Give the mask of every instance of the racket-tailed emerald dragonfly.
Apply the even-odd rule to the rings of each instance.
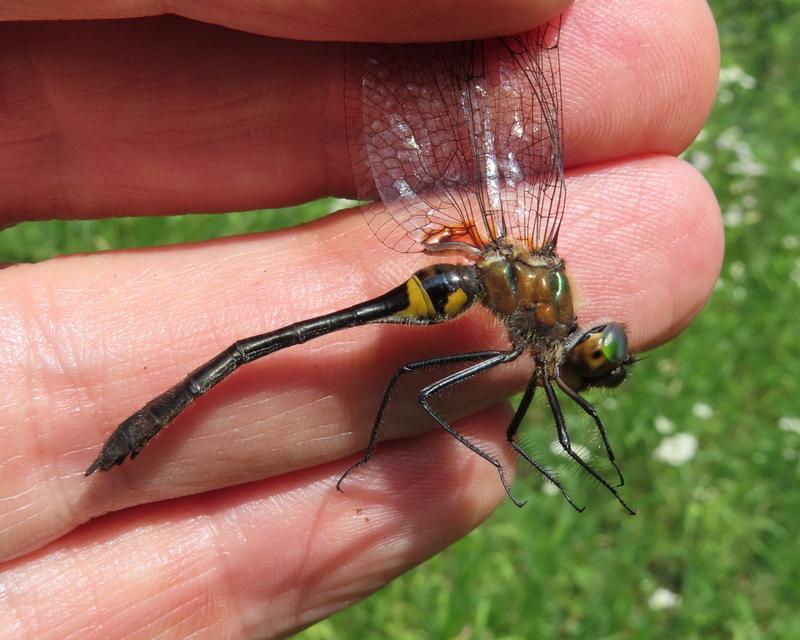
[[[337,484],[373,456],[393,389],[405,374],[444,366],[460,368],[424,386],[418,394],[419,404],[440,427],[496,468],[507,494],[518,507],[524,503],[513,495],[500,461],[456,430],[434,407],[431,400],[443,391],[529,352],[532,364],[529,382],[505,434],[516,453],[557,487],[572,506],[581,511],[559,479],[518,444],[517,432],[538,387],[542,387],[555,423],[558,442],[565,455],[614,495],[627,512],[634,513],[616,490],[624,483],[600,416],[580,392],[591,387],[615,387],[625,379],[626,367],[632,363],[623,326],[613,321],[584,331],[579,327],[565,266],[556,249],[565,209],[559,45],[561,18],[525,34],[480,41],[416,45],[347,45],[345,52],[345,110],[350,156],[360,201],[383,201],[379,208],[363,208],[367,222],[382,243],[401,252],[449,253],[454,261],[425,266],[397,287],[369,301],[237,341],[119,424],[85,474],[116,466],[138,455],[145,444],[197,399],[244,364],[328,333],[369,323],[437,324],[456,318],[476,304],[484,305],[505,327],[511,348],[433,357],[403,365],[392,375],[379,407],[363,458],[348,468]],[[613,485],[573,447],[555,389],[577,404],[594,422],[617,478]]]

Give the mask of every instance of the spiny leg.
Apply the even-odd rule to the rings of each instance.
[[[401,376],[408,373],[438,366],[444,366],[450,364],[455,364],[485,359],[502,354],[502,352],[493,350],[435,357],[409,363],[400,367],[395,371],[388,384],[384,394],[373,425],[368,444],[363,457],[347,469],[340,478],[336,485],[337,490],[342,491],[341,485],[350,473],[370,460],[373,455],[377,445],[385,415],[393,390]]]
[[[597,412],[592,405],[566,384],[557,371],[556,381],[561,390],[577,404],[585,412],[592,417],[598,429],[605,447],[608,458],[617,473],[619,480],[618,487],[624,486],[624,479],[622,473],[615,460],[614,454],[607,436],[605,428]]]
[[[521,423],[528,410],[534,396],[536,385],[537,387],[535,374],[531,378],[515,413],[507,429],[506,436],[509,443],[516,452],[533,467],[560,490],[563,496],[570,505],[578,512],[583,512],[586,507],[580,507],[575,503],[562,484],[553,474],[541,465],[516,442],[515,437]]]
[[[524,350],[520,347],[515,347],[511,352],[500,352],[496,355],[456,373],[450,375],[423,388],[419,396],[420,403],[429,415],[442,427],[462,444],[494,466],[497,470],[506,493],[516,506],[521,507],[526,503],[516,498],[511,491],[510,485],[506,479],[502,463],[473,443],[455,429],[441,416],[436,412],[429,402],[433,395],[441,390],[469,379],[483,372],[500,364],[510,362],[517,358]]]
[[[543,384],[548,401],[556,423],[558,439],[562,447],[567,454],[594,478],[616,497],[618,501],[631,515],[635,515],[635,511],[624,501],[615,488],[596,471],[592,466],[587,463],[572,449],[570,439],[559,403],[551,383],[545,371]]]

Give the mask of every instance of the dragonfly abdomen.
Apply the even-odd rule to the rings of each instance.
[[[474,265],[435,264],[418,271],[402,285],[385,295],[392,300],[392,306],[401,306],[400,310],[381,321],[417,324],[428,324],[441,322],[454,318],[468,309],[478,298],[483,290]]]
[[[292,324],[271,332],[239,340],[188,375],[183,380],[152,400],[121,423],[108,439],[99,455],[88,469],[86,476],[97,470],[107,470],[123,462],[129,456],[133,459],[149,441],[189,406],[198,397],[204,394],[241,366],[279,350],[290,347],[338,330],[376,322],[390,322],[424,324],[442,322],[463,312],[475,301],[481,290],[474,265],[432,265],[418,271],[403,284],[378,297],[336,312]]]

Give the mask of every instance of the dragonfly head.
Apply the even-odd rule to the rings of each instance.
[[[628,352],[627,337],[623,326],[615,321],[592,328],[582,334],[566,351],[561,366],[562,377],[577,391],[589,387],[598,387],[613,388],[622,383],[626,376],[626,367],[635,361]]]

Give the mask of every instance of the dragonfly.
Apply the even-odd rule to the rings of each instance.
[[[447,256],[448,261],[421,268],[395,288],[371,300],[237,341],[120,423],[84,475],[107,470],[137,456],[146,444],[191,404],[240,367],[275,352],[339,330],[372,323],[431,325],[451,321],[479,304],[488,309],[507,331],[509,347],[432,357],[405,364],[390,377],[362,457],[345,471],[336,486],[373,457],[393,390],[408,373],[445,368],[450,372],[419,389],[417,400],[427,414],[451,436],[496,468],[506,493],[518,507],[525,503],[513,494],[500,461],[457,430],[436,409],[433,400],[444,391],[528,353],[532,364],[528,383],[505,434],[516,455],[556,486],[570,505],[582,512],[557,476],[519,445],[517,432],[538,388],[542,388],[551,412],[560,448],[576,465],[609,491],[629,514],[635,513],[617,490],[624,482],[601,418],[581,393],[590,388],[612,388],[622,383],[634,358],[629,352],[625,328],[615,321],[584,330],[579,327],[565,265],[556,248],[566,207],[559,51],[561,17],[524,34],[477,41],[407,45],[346,45],[344,95],[349,151],[359,200],[376,203],[362,208],[367,223],[382,244],[398,251]],[[559,400],[558,390],[592,418],[617,477],[613,484],[573,446]]]

